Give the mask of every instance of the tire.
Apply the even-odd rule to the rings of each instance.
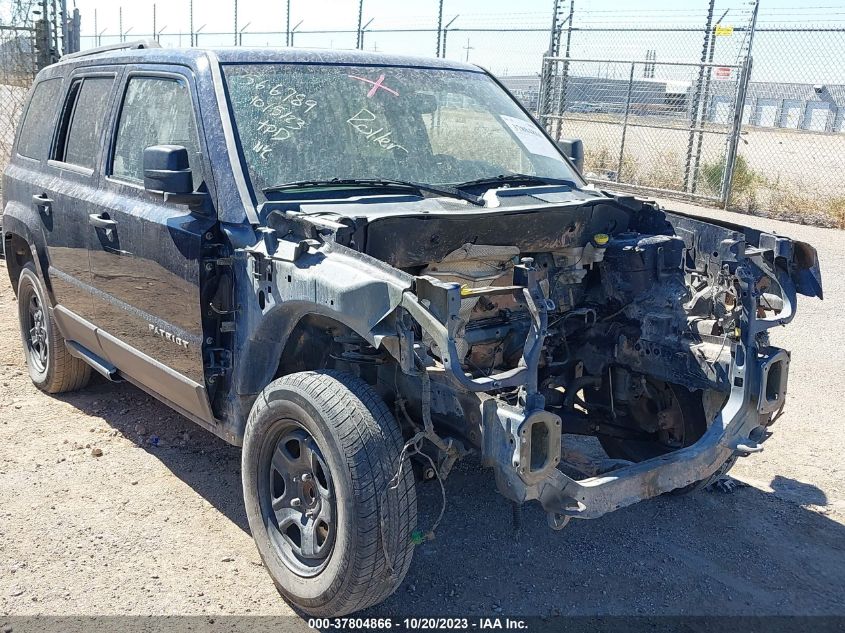
[[[83,388],[90,382],[92,368],[83,361],[71,355],[50,311],[46,292],[38,276],[32,263],[28,262],[23,267],[19,279],[17,293],[19,322],[24,352],[29,373],[33,382],[40,390],[52,394],[75,391]]]
[[[412,533],[416,526],[416,493],[412,467],[407,456],[402,459],[401,474],[387,489],[399,468],[403,442],[400,427],[376,392],[362,380],[337,370],[290,374],[274,381],[259,394],[247,421],[242,456],[242,475],[246,513],[259,554],[282,596],[302,611],[316,617],[339,617],[381,602],[396,590],[409,568],[413,552]]]

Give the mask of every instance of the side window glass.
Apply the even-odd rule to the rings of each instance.
[[[22,156],[35,159],[43,159],[47,153],[52,135],[52,123],[57,101],[62,82],[61,77],[40,82],[35,87],[20,130],[17,151]]]
[[[60,161],[93,169],[101,146],[102,131],[105,124],[110,95],[114,79],[110,77],[92,77],[74,82],[69,91],[62,118],[58,139],[53,159]]]
[[[120,115],[111,172],[113,177],[139,183],[143,183],[143,152],[148,146],[165,144],[180,145],[187,149],[195,190],[202,183],[203,178],[198,135],[189,88],[185,81],[175,79],[151,77],[131,77],[128,83]]]

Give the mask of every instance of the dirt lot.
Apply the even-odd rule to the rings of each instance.
[[[845,338],[845,232],[740,218],[813,243],[820,249],[827,299],[801,301],[796,323],[774,334],[775,342],[793,350],[789,407],[763,453],[740,461],[733,473],[749,485],[729,494],[710,492],[647,501],[597,520],[571,523],[562,533],[549,530],[539,508],[526,508],[521,541],[512,539],[510,509],[496,493],[492,477],[472,463],[463,464],[447,481],[448,507],[436,540],[420,547],[405,582],[389,601],[370,610],[370,615],[521,614],[845,614],[845,430],[845,367],[841,355]],[[238,452],[132,387],[98,382],[84,392],[55,398],[37,392],[26,375],[17,330],[14,301],[4,270],[0,273],[0,615],[61,614],[292,614],[261,565],[248,530],[241,499]],[[440,507],[437,485],[424,485],[420,489],[421,525],[428,525]]]

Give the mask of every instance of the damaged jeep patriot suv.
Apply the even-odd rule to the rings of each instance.
[[[465,63],[352,52],[258,49],[174,50],[138,43],[69,56],[38,74],[4,178],[3,237],[29,371],[36,386],[49,393],[80,389],[95,370],[108,379],[130,381],[232,444],[242,445],[243,490],[249,525],[264,563],[283,596],[310,615],[341,615],[378,603],[394,591],[408,569],[414,547],[432,533],[416,527],[416,480],[443,480],[457,460],[474,452],[493,472],[500,493],[512,503],[540,502],[553,529],[674,490],[694,488],[726,471],[738,457],[757,452],[784,403],[790,354],[769,344],[766,330],[792,320],[798,294],[822,297],[815,249],[780,236],[663,210],[650,202],[604,193],[586,184],[567,155],[489,73]],[[574,435],[596,436],[608,457],[595,462],[577,451]]]

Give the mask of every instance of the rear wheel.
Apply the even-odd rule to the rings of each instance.
[[[32,263],[30,262],[23,266],[18,283],[18,310],[20,330],[29,374],[34,384],[43,391],[53,394],[77,390],[87,385],[91,377],[91,367],[69,353],[64,340],[50,313],[46,293]]]
[[[280,593],[302,610],[314,616],[341,616],[378,603],[395,591],[407,572],[413,552],[411,534],[416,524],[416,498],[411,461],[404,456],[398,478],[403,441],[399,426],[375,391],[362,380],[341,372],[300,372],[275,380],[259,395],[247,422],[242,459],[242,474],[247,517],[259,552]]]

